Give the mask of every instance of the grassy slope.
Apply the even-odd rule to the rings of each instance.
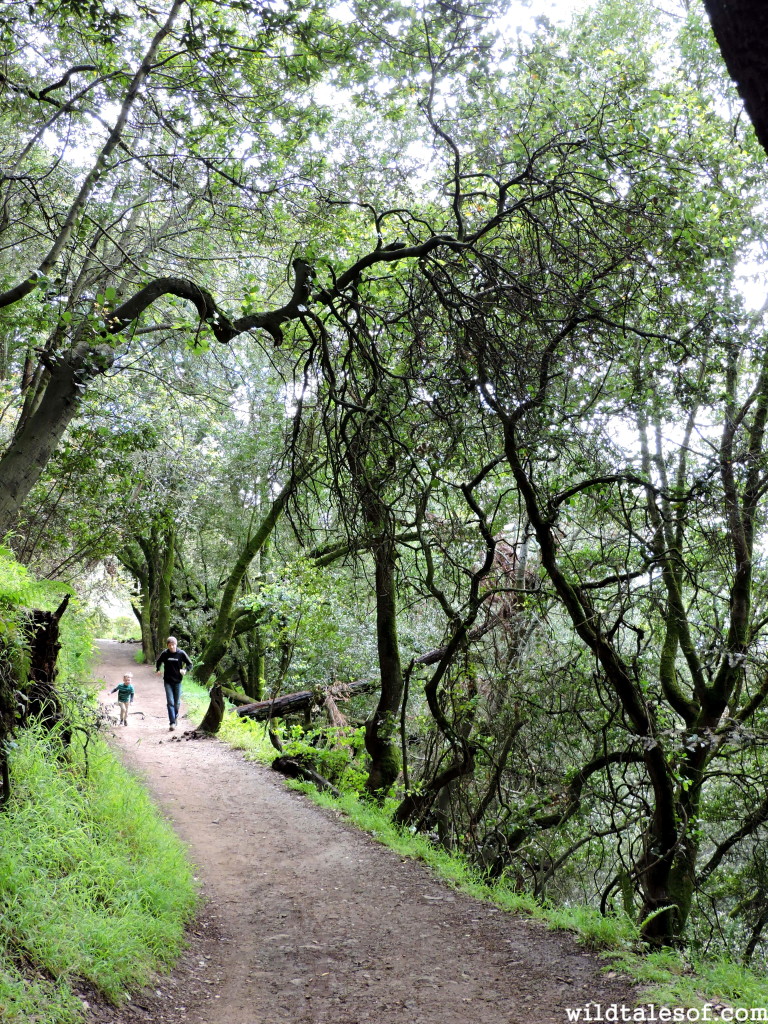
[[[82,1019],[82,1003],[76,992],[79,980],[84,978],[115,1002],[174,960],[184,945],[184,929],[197,903],[195,883],[183,846],[158,814],[145,791],[118,762],[101,739],[91,739],[84,753],[82,742],[75,742],[64,758],[58,741],[37,730],[20,732],[12,760],[14,788],[10,802],[0,816],[0,1019],[9,1024],[68,1024]]]

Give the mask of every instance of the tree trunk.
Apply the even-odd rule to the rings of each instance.
[[[761,145],[768,153],[768,9],[762,0],[704,0],[704,5],[709,16],[713,32],[730,75],[736,84]]]
[[[65,717],[55,685],[58,654],[60,650],[59,635],[59,622],[71,598],[67,595],[55,613],[34,610],[31,615],[30,665],[29,672],[30,686],[27,692],[26,720],[36,719],[50,729],[64,721]],[[66,744],[71,740],[71,731],[65,726],[62,730],[62,738]]]
[[[175,563],[175,525],[171,524],[159,532],[158,543],[155,550],[157,561],[157,593],[156,630],[158,650],[162,650],[171,631],[172,582]]]
[[[212,735],[218,734],[222,723],[225,708],[221,685],[215,684],[210,691],[210,701],[209,706],[203,719],[198,728],[199,731]]]
[[[202,685],[207,685],[224,655],[233,636],[236,623],[233,611],[241,583],[251,563],[261,550],[277,524],[284,508],[295,489],[309,471],[291,477],[274,500],[256,532],[244,546],[224,586],[217,614],[210,637],[203,650],[199,664],[195,670],[195,680]]]
[[[64,359],[59,359],[48,369],[49,377],[43,399],[36,409],[23,423],[0,460],[0,538],[15,526],[19,511],[32,488],[36,484],[79,406],[85,381],[95,375]]]
[[[60,646],[58,641],[59,622],[67,607],[70,598],[68,594],[54,613],[35,610],[29,614],[29,661],[27,687],[17,674],[18,670],[0,651],[0,807],[7,803],[11,792],[11,780],[7,749],[7,742],[16,727],[19,708],[23,705],[22,725],[33,719],[39,720],[50,729],[65,718],[55,686],[56,664]],[[65,726],[61,734],[64,742],[69,743],[72,732]]]
[[[10,796],[10,769],[7,755],[4,748],[0,748],[0,808],[7,802]]]
[[[136,612],[141,628],[142,647],[145,663],[152,664],[165,645],[165,641],[170,632],[172,597],[172,583],[175,564],[175,525],[162,527],[154,526],[147,536],[136,536],[117,557],[136,579],[139,586],[139,608]]]
[[[538,541],[542,565],[572,623],[574,631],[592,653],[622,708],[628,727],[635,736],[648,739],[644,760],[652,793],[652,814],[646,830],[644,849],[635,869],[643,892],[643,938],[654,946],[675,945],[680,939],[680,920],[671,890],[672,869],[679,838],[676,799],[676,784],[662,748],[656,739],[657,730],[653,708],[648,705],[632,669],[627,665],[614,641],[602,632],[599,618],[591,605],[589,593],[567,576],[560,564],[552,522],[541,510],[538,495],[518,448],[516,420],[502,413],[506,458],[525,504],[528,519]]]
[[[401,767],[397,743],[398,713],[403,692],[403,677],[398,644],[395,575],[395,541],[387,536],[380,538],[374,546],[377,621],[376,626],[381,689],[378,705],[365,727],[365,747],[371,759],[366,786],[367,792],[380,798],[385,795],[397,779]]]
[[[126,561],[125,556],[118,555],[121,561],[129,570],[137,581],[139,589],[138,601],[132,598],[132,608],[139,623],[144,663],[151,664],[155,659],[155,652],[151,621],[151,598],[148,574],[145,567],[141,567],[137,561],[132,560],[130,564]]]
[[[0,650],[0,807],[8,801],[10,794],[10,777],[7,742],[12,735],[17,720],[18,700],[16,692],[20,685],[20,681],[17,675],[18,667],[8,655],[7,648],[3,647]]]
[[[250,645],[248,649],[247,674],[247,684],[245,688],[247,694],[257,701],[262,699],[266,682],[265,678],[266,662],[264,645],[260,628],[257,624],[252,630],[250,636]]]
[[[139,619],[141,632],[142,650],[145,664],[153,664],[156,658],[157,654],[153,635],[151,617],[151,598],[148,586],[142,588],[140,597],[141,603],[139,614]]]

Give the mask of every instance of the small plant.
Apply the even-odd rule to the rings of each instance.
[[[363,791],[367,772],[358,759],[364,749],[364,731],[362,727],[355,729],[316,729],[305,731],[298,726],[292,730],[291,739],[284,746],[284,756],[296,758],[344,791],[359,793]]]

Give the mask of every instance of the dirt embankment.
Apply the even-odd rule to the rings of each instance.
[[[133,647],[104,640],[97,676],[113,687],[130,665],[137,694],[128,728],[116,727],[114,739],[122,759],[142,778],[188,847],[203,884],[206,906],[191,935],[191,946],[173,973],[117,1009],[90,1000],[92,1024],[322,1024],[461,1024],[477,1019],[487,1024],[565,1024],[567,1009],[593,1002],[632,1005],[636,997],[627,981],[606,975],[600,959],[578,948],[570,936],[548,932],[542,925],[507,915],[451,890],[416,862],[407,861],[285,787],[277,776],[214,740],[186,741],[180,735],[191,724],[183,720],[177,733],[169,732],[162,684],[151,668],[133,664]]]

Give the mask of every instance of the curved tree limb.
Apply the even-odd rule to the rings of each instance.
[[[697,884],[702,885],[715,870],[728,852],[741,841],[751,835],[763,824],[768,820],[768,796],[758,806],[745,820],[743,825],[719,844],[710,858],[697,877]]]

